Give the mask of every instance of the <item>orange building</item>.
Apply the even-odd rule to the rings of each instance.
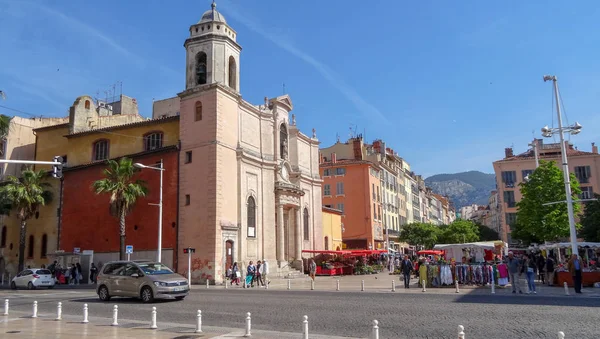
[[[379,167],[374,163],[363,160],[337,160],[334,153],[329,160],[321,155],[320,164],[320,173],[323,180],[323,205],[330,208],[334,208],[342,211],[342,239],[346,249],[384,249],[384,235],[382,223],[382,216],[381,193],[379,173]]]

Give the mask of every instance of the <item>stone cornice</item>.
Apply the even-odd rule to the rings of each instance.
[[[286,193],[299,196],[304,196],[305,192],[299,186],[287,183],[279,182],[279,181],[275,183],[275,191],[279,193],[279,194],[284,193]]]
[[[257,164],[263,166],[263,167],[276,168],[277,165],[275,161],[267,158],[269,156],[263,155],[262,159],[259,153],[252,151],[240,147],[236,148],[237,158],[243,162],[248,164],[252,164],[256,165]]]
[[[188,38],[184,43],[184,46],[187,50],[188,44],[196,42],[200,42],[208,40],[217,40],[223,42],[229,43],[238,49],[237,53],[241,52],[242,48],[237,42],[229,38],[230,37],[214,34],[204,34],[206,35],[202,35]]]
[[[274,121],[274,116],[272,112],[270,111],[264,111],[258,108],[245,100],[240,96],[238,99],[238,103],[243,107],[248,109],[262,118],[266,118],[269,120]]]
[[[312,145],[319,145],[320,141],[316,138],[311,138],[304,134],[298,129],[296,125],[291,125],[290,124],[289,129],[290,134],[293,133],[298,137],[298,139],[305,141]]]
[[[237,92],[229,87],[224,85],[221,83],[213,83],[209,84],[201,85],[191,88],[187,89],[177,94],[181,99],[191,96],[195,94],[211,90],[220,90],[224,93],[229,95],[232,99],[237,100],[241,99],[241,95]]]

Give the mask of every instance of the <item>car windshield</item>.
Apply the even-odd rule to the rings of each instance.
[[[150,275],[171,274],[173,273],[173,271],[165,265],[164,265],[160,263],[141,263],[137,265],[142,269],[145,274]]]
[[[49,270],[43,269],[41,269],[36,271],[36,274],[41,275],[51,275],[51,272]]]

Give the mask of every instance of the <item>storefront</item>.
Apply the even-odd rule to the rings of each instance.
[[[600,283],[600,270],[598,266],[598,258],[600,255],[600,243],[584,242],[578,242],[579,255],[583,260],[582,279],[582,283],[584,287],[593,287],[595,283]],[[569,287],[573,287],[573,278],[569,272],[567,263],[571,255],[571,243],[557,243],[541,245],[538,248],[544,256],[552,255],[556,258],[557,266],[555,273],[556,281],[559,286],[563,286],[565,281]]]

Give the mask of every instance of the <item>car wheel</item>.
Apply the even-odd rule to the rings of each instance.
[[[186,297],[184,296],[179,296],[181,297],[177,297],[174,299],[178,300],[182,300]]]
[[[100,300],[103,301],[110,301],[111,297],[110,298],[109,292],[106,286],[101,286],[98,291],[98,295]]]
[[[147,287],[142,288],[141,293],[141,298],[144,303],[150,303],[154,301],[154,298],[152,290],[150,287],[146,286]]]
[[[35,289],[35,287],[32,282],[29,282],[28,285],[27,284],[29,290],[31,290]]]
[[[17,288],[17,287],[14,281],[12,281],[10,287],[11,285],[11,289],[16,290]]]

